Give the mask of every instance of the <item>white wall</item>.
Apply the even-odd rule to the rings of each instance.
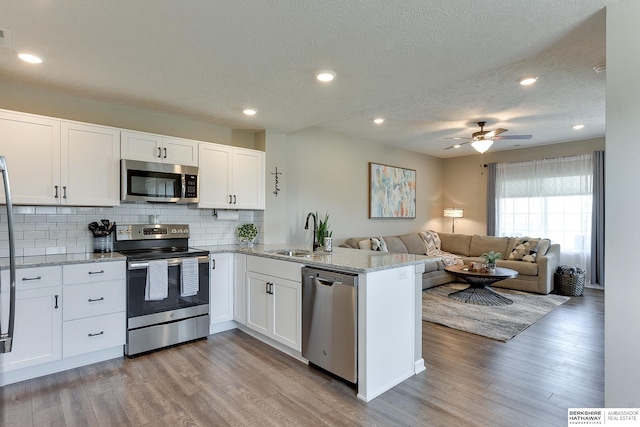
[[[478,154],[469,156],[445,159],[443,163],[443,206],[448,207],[455,207],[464,209],[464,218],[456,220],[456,232],[467,234],[486,234],[486,200],[487,180],[486,169],[482,166],[487,163],[516,162],[537,159],[558,157],[590,153],[597,150],[605,150],[605,143],[604,138],[575,141],[520,149],[500,151],[489,151],[482,156]],[[442,231],[451,231],[451,220],[444,220]]]
[[[637,27],[640,20],[640,3],[636,0],[622,0],[607,7],[607,82],[606,183],[605,254],[606,293],[605,304],[605,406],[610,407],[640,407],[640,369],[638,363],[640,356],[640,287],[634,266],[640,258],[637,227],[640,208],[640,199],[637,188],[640,177],[640,146],[638,132],[640,113],[640,85],[637,80],[640,75],[640,40]]]
[[[205,122],[131,108],[125,105],[118,105],[46,90],[16,85],[0,81],[0,108],[102,125],[172,136],[201,141],[205,141],[248,148],[254,148],[254,131],[232,129]]]
[[[305,218],[309,212],[318,212],[321,217],[328,211],[335,245],[339,244],[349,237],[359,236],[392,235],[431,228],[439,225],[442,208],[440,202],[442,183],[442,160],[428,156],[406,151],[312,127],[288,134],[286,140],[286,162],[282,169],[287,191],[287,216],[281,219],[285,224],[287,231],[287,243],[311,244],[312,233],[304,228]],[[416,219],[368,219],[369,190],[369,162],[373,162],[416,170],[417,186]],[[267,140],[267,158],[273,163],[272,154],[269,150]],[[267,195],[270,188],[268,176]]]

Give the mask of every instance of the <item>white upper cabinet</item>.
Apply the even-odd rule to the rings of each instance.
[[[114,128],[63,121],[61,125],[61,168],[62,202],[69,205],[80,206],[119,206],[120,194],[120,131]]]
[[[199,143],[199,182],[200,190],[198,207],[203,208],[236,209],[265,209],[265,152],[209,143]]]
[[[0,155],[4,155],[7,159],[13,203],[27,205],[112,206],[119,204],[119,150],[120,130],[112,128],[66,121],[28,114],[0,111]],[[0,200],[4,203],[4,194]]]
[[[191,166],[198,166],[198,142],[184,139],[153,134],[128,131],[122,131],[121,136],[121,155],[123,159]]]
[[[16,204],[57,204],[60,200],[55,198],[55,185],[60,191],[60,121],[48,118],[26,114],[0,111],[0,155],[6,156],[12,194],[12,201]],[[4,191],[0,191],[0,200],[5,204]]]

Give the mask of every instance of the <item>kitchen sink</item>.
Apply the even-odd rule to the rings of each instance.
[[[270,251],[270,253],[286,256],[295,257],[309,257],[313,256],[311,252],[306,250],[290,249],[284,249],[280,250]]]

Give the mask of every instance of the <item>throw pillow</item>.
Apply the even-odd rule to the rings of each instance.
[[[538,252],[539,239],[533,239],[526,237],[516,239],[514,247],[508,258],[510,260],[516,260],[528,262],[536,262],[537,250]]]
[[[420,236],[424,242],[426,249],[426,255],[436,255],[440,250],[441,242],[437,232],[429,230],[425,232],[419,232]]]
[[[388,249],[386,244],[383,238],[382,237],[378,237],[379,243],[380,241],[380,246],[379,250],[382,252],[388,252]]]
[[[377,238],[371,238],[371,250],[376,251],[380,251],[381,243],[379,239]]]
[[[359,240],[358,245],[359,249],[366,250],[372,250],[372,246],[371,241],[370,239],[365,239],[360,241]]]

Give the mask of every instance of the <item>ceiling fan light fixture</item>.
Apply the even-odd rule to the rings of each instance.
[[[528,86],[533,84],[537,81],[538,77],[534,77],[528,76],[530,77],[525,77],[521,79],[520,79],[519,83],[524,86]]]
[[[483,153],[487,151],[492,145],[493,144],[493,140],[489,139],[482,139],[475,141],[471,142],[471,146],[477,151],[482,154]]]

